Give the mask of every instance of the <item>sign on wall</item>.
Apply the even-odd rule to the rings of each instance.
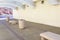
[[[11,17],[12,15],[12,9],[11,8],[1,7],[0,8],[0,18],[6,18],[7,16]]]
[[[58,0],[48,0],[48,3],[52,5],[54,5],[59,4]]]

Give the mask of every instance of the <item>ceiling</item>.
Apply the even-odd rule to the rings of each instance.
[[[0,7],[6,7],[14,9],[17,7],[23,8],[23,5],[26,5],[33,6],[34,4],[32,0],[0,0]]]

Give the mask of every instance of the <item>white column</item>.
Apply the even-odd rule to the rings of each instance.
[[[23,17],[24,11],[24,9],[20,9],[18,10],[19,16],[19,21],[18,19],[19,23],[19,27],[20,29],[24,29],[25,28],[24,23]]]
[[[13,9],[13,18],[18,19],[19,19],[19,14],[17,10],[15,9]]]
[[[21,9],[15,10],[17,9],[13,10],[13,17],[16,19],[18,19],[19,28],[22,29],[24,28],[24,21],[21,19],[23,19],[22,12],[23,14],[23,9]]]
[[[19,27],[20,29],[24,29],[24,23],[23,19],[20,19],[19,22]]]

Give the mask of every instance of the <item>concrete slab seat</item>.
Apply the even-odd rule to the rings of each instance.
[[[41,33],[40,36],[41,36],[41,40],[60,40],[60,35],[58,34],[57,34],[50,32],[43,32],[45,33]]]
[[[18,24],[18,20],[16,19],[8,19],[5,21],[10,22],[8,23],[15,25],[13,24]]]
[[[9,23],[12,24],[18,24],[18,22],[14,20],[10,20]]]

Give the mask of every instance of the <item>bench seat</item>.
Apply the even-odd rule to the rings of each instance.
[[[47,39],[50,40],[60,40],[60,35],[58,34],[57,34],[50,32],[45,32],[40,34],[41,38],[41,40]]]

